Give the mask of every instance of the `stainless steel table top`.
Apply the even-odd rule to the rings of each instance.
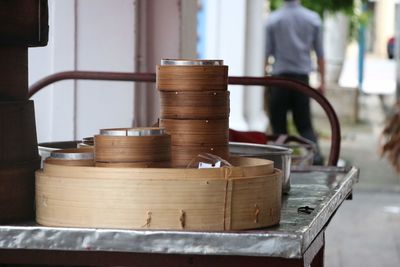
[[[54,250],[87,251],[105,251],[151,253],[191,254],[208,255],[227,255],[260,256],[291,258],[300,258],[320,231],[324,228],[337,209],[351,192],[354,183],[358,181],[358,171],[355,167],[347,169],[329,167],[325,168],[315,168],[311,170],[302,170],[292,173],[292,185],[290,193],[284,196],[280,224],[271,228],[233,232],[206,232],[184,231],[134,230],[106,229],[74,228],[46,227],[33,224],[0,226],[0,249],[31,249]],[[298,212],[298,208],[307,206],[314,209],[310,214]]]

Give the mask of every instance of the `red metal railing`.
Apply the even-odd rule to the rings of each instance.
[[[307,85],[297,81],[284,78],[268,77],[237,77],[233,76],[228,78],[228,83],[232,85],[246,85],[273,86],[282,87],[300,92],[307,95],[316,101],[322,107],[326,114],[330,123],[331,129],[331,147],[328,161],[328,165],[336,166],[337,164],[340,152],[341,133],[340,126],[336,113],[329,102],[321,93]],[[156,75],[153,73],[132,73],[110,72],[73,71],[66,72],[62,72],[47,76],[29,87],[29,97],[31,97],[42,89],[48,85],[58,81],[71,79],[78,80],[107,80],[120,81],[143,82],[156,82]]]

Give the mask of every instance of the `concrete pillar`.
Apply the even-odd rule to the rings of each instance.
[[[265,76],[264,68],[265,60],[264,54],[265,40],[263,14],[264,0],[254,0],[250,1],[246,1],[247,6],[246,19],[245,57],[245,76]],[[265,132],[268,126],[269,122],[264,109],[264,88],[259,86],[247,86],[244,91],[244,116],[248,125],[248,130]]]
[[[375,36],[376,36],[374,45],[376,54],[382,57],[387,57],[386,46],[388,39],[394,35],[395,29],[394,31],[395,19],[395,6],[396,0],[381,0],[376,2],[375,21],[376,25],[375,32]]]
[[[206,28],[205,53],[204,57],[210,59],[223,59],[225,64],[229,66],[229,76],[243,76],[245,73],[245,57],[246,19],[247,1],[243,0],[221,0],[219,1],[207,1],[206,10]],[[248,126],[244,116],[244,90],[243,86],[231,86],[229,89],[231,94],[230,97],[230,127],[239,130],[248,130]]]
[[[400,37],[400,3],[397,3],[396,6],[396,17],[395,32],[395,36],[397,44],[395,47],[395,51],[396,69],[396,99],[400,101],[400,47],[399,43]]]
[[[162,58],[196,58],[196,44],[197,40],[196,31],[197,0],[143,0],[139,2],[140,6],[139,19],[140,26],[139,33],[140,38],[138,52],[138,70],[144,72],[155,72],[156,65],[159,64]],[[160,113],[159,95],[154,85],[142,84],[136,84],[135,91],[135,116],[134,126],[148,126],[156,123]]]

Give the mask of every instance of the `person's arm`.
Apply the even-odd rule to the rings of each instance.
[[[325,62],[324,58],[318,58],[317,65],[318,63],[318,70],[320,77],[320,85],[318,89],[321,92],[319,93],[325,94],[326,89],[325,84]]]
[[[323,39],[323,34],[321,25],[321,21],[319,21],[319,25],[316,29],[316,31],[314,37],[314,49],[316,53],[317,57],[318,72],[320,76],[320,85],[318,89],[320,93],[324,94],[326,90],[325,77],[325,62],[324,58]]]
[[[270,62],[270,57],[274,55],[274,46],[272,30],[270,24],[267,23],[265,29],[266,27],[266,31],[265,38],[266,38],[265,43],[266,44],[265,49],[265,66],[266,72],[269,68]]]

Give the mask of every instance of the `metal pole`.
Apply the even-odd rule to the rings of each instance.
[[[396,99],[399,103],[400,99],[400,45],[398,45],[400,40],[400,4],[396,2],[396,8],[395,17],[396,15],[395,24],[395,50],[396,70]]]
[[[358,44],[359,51],[358,60],[358,88],[362,93],[363,89],[364,71],[365,53],[365,25],[361,24],[359,29]],[[362,12],[366,11],[366,6],[364,3],[362,7]]]

